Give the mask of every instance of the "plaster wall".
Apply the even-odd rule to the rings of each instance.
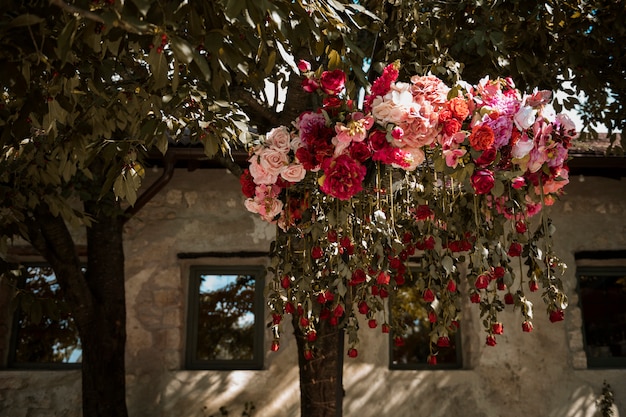
[[[359,358],[344,360],[344,417],[380,417],[449,416],[482,417],[516,416],[588,417],[600,415],[595,402],[605,380],[614,388],[617,416],[626,417],[626,370],[587,370],[582,338],[581,319],[576,292],[574,252],[585,250],[626,249],[626,182],[599,178],[574,179],[566,189],[568,194],[548,210],[558,230],[555,237],[556,251],[569,266],[565,280],[570,302],[565,321],[553,324],[548,321],[540,295],[535,295],[535,330],[530,334],[520,331],[520,312],[508,311],[502,316],[505,330],[496,347],[487,347],[475,305],[466,304],[462,324],[463,370],[390,371],[388,367],[388,340],[378,331],[362,326]],[[264,369],[259,371],[193,371],[184,369],[187,276],[189,266],[230,262],[220,258],[179,259],[179,253],[267,251],[275,230],[243,209],[238,179],[223,170],[205,170],[193,172],[178,170],[170,183],[127,224],[125,239],[127,294],[127,401],[130,417],[206,417],[219,415],[219,407],[226,406],[232,416],[240,415],[246,402],[254,402],[257,417],[290,417],[299,415],[299,393],[296,348],[289,329],[285,329],[280,352],[269,352],[270,334],[266,332]],[[10,371],[0,371],[0,417],[80,417],[80,371]],[[151,172],[148,184],[159,174]]]

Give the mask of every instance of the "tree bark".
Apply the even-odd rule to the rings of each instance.
[[[102,202],[86,204],[85,209],[95,220],[87,230],[88,253],[87,270],[83,274],[83,265],[77,255],[73,239],[63,219],[52,214],[47,206],[42,205],[37,208],[29,222],[28,236],[31,243],[44,257],[53,269],[75,320],[81,341],[82,355],[82,385],[83,417],[127,417],[125,385],[125,344],[126,338],[125,317],[124,259],[122,241],[122,218],[112,194],[109,198],[108,209],[103,210],[107,205]]]
[[[301,409],[301,417],[341,417],[344,392],[342,387],[343,357],[343,331],[336,326],[329,325],[327,321],[321,321],[317,329],[316,351],[313,359],[309,360],[305,359],[304,353],[307,340],[298,325],[298,316],[294,314],[292,318],[298,350],[298,359],[300,375]]]

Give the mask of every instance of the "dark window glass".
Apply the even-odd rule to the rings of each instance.
[[[580,294],[580,301],[584,325],[584,336],[589,367],[626,367],[626,267],[579,267],[577,271]]]
[[[390,369],[439,369],[460,368],[462,364],[460,345],[460,331],[450,335],[450,347],[444,348],[437,348],[437,365],[428,365],[427,360],[430,353],[430,335],[431,329],[428,314],[427,306],[422,299],[421,294],[415,287],[409,285],[401,287],[396,295],[391,301],[391,316],[394,322],[398,321],[407,328],[403,346],[396,346],[392,337],[390,341]]]
[[[190,277],[189,327],[188,331],[187,367],[197,369],[258,369],[262,367],[263,342],[263,328],[262,269],[257,267],[192,267]]]
[[[24,268],[16,297],[17,307],[14,320],[9,361],[11,367],[31,367],[76,364],[81,362],[82,352],[78,332],[68,307],[64,300],[63,293],[51,268],[44,265],[32,265]]]

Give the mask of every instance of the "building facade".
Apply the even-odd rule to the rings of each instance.
[[[615,400],[616,416],[626,416],[626,367],[618,358],[626,356],[625,335],[615,342],[623,349],[612,356],[618,361],[599,362],[590,357],[603,357],[602,346],[589,346],[588,328],[581,303],[580,276],[603,274],[598,271],[626,269],[626,183],[623,179],[574,174],[563,198],[547,210],[557,230],[554,241],[556,251],[568,266],[564,280],[569,301],[564,321],[550,324],[539,291],[530,297],[536,307],[533,333],[521,332],[520,312],[508,308],[502,315],[505,331],[495,347],[485,345],[485,335],[476,306],[467,301],[463,308],[459,346],[461,360],[455,369],[392,369],[388,337],[361,325],[359,357],[344,359],[344,416],[374,417],[455,416],[475,417],[524,416],[579,417],[601,415],[598,403],[604,382],[610,384]],[[127,405],[131,417],[207,417],[220,415],[219,407],[226,407],[230,415],[240,416],[246,405],[254,404],[254,417],[290,417],[299,415],[298,367],[295,342],[286,327],[279,352],[272,352],[268,311],[261,315],[262,335],[256,334],[258,358],[255,366],[228,365],[228,359],[215,369],[203,369],[202,361],[190,363],[190,343],[202,343],[200,337],[192,338],[194,318],[189,300],[198,287],[191,285],[198,268],[209,267],[207,274],[227,275],[231,269],[264,266],[275,229],[245,210],[237,178],[224,169],[206,169],[190,172],[177,168],[171,181],[128,221],[125,232],[127,318]],[[2,343],[4,367],[0,371],[0,417],[81,417],[80,370],[75,368],[34,369],[12,366],[9,360],[10,338],[6,316],[0,324],[5,334]],[[160,173],[150,172],[145,184],[155,180]],[[617,322],[626,318],[612,316]],[[5,297],[0,304],[8,305]]]

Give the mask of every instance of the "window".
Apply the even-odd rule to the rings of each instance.
[[[583,318],[584,336],[588,367],[592,368],[609,367],[621,368],[626,367],[626,263],[624,259],[620,260],[614,259],[577,260],[577,271],[580,299],[580,305]]]
[[[51,268],[43,264],[31,264],[22,269],[22,275],[19,280],[15,299],[17,307],[14,314],[8,361],[11,367],[27,368],[79,366],[82,358],[82,352],[78,332],[68,307],[63,299],[62,291]]]
[[[190,281],[186,363],[189,369],[261,369],[263,365],[263,316],[264,312],[263,293],[263,277],[264,268],[259,266],[196,266],[190,268]]]
[[[421,293],[414,286],[408,285],[404,287],[400,287],[396,295],[391,301],[391,320],[398,321],[407,328],[403,346],[395,346],[392,335],[390,342],[390,369],[444,369],[461,368],[462,362],[460,344],[460,329],[450,336],[450,347],[444,348],[437,348],[437,365],[428,365],[427,360],[430,353],[430,334],[431,330],[426,303],[422,299]],[[419,270],[414,270],[413,274],[419,274]]]

